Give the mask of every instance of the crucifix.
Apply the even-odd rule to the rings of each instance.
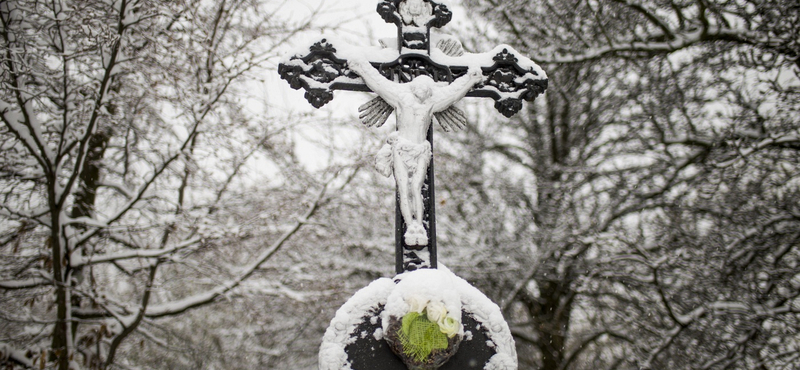
[[[489,52],[477,54],[466,53],[457,38],[436,31],[451,20],[452,14],[446,5],[430,0],[386,0],[378,2],[377,11],[384,20],[397,26],[397,38],[381,40],[382,48],[356,47],[324,38],[303,52],[295,54],[279,65],[279,73],[293,88],[306,90],[305,98],[318,109],[332,100],[334,90],[375,92],[378,96],[360,107],[360,118],[366,126],[381,127],[392,113],[396,113],[397,128],[377,154],[376,169],[385,176],[394,176],[397,185],[396,234],[396,273],[437,267],[433,159],[431,154],[433,142],[433,121],[437,122],[446,132],[463,129],[467,122],[465,113],[453,105],[464,97],[487,97],[495,100],[495,109],[509,118],[521,109],[523,100],[531,101],[546,89],[548,81],[544,72],[539,66],[510,47],[502,45]]]
[[[548,79],[540,67],[508,46],[501,45],[486,53],[467,53],[455,37],[439,32],[451,19],[452,14],[445,5],[433,0],[383,0],[378,2],[377,11],[384,20],[397,26],[397,37],[380,40],[381,47],[358,47],[326,38],[287,58],[279,65],[279,74],[295,89],[305,89],[305,98],[317,109],[331,101],[335,90],[373,92],[378,95],[360,107],[360,120],[368,127],[381,127],[394,111],[396,118],[396,128],[376,155],[375,167],[382,175],[394,177],[396,185],[396,277],[378,279],[359,291],[338,310],[326,332],[321,345],[319,366],[321,370],[384,370],[517,369],[514,340],[498,306],[474,287],[437,263],[433,156],[432,155],[434,121],[446,132],[463,129],[467,123],[466,114],[454,105],[465,97],[493,98],[495,109],[509,118],[521,109],[523,100],[532,101],[547,88]]]

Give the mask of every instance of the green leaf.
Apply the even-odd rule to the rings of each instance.
[[[427,319],[427,317],[416,312],[412,312],[403,317],[401,329],[398,333],[405,355],[414,359],[419,362],[425,362],[434,349],[446,349],[448,346],[447,336],[439,330],[438,324]]]
[[[410,333],[412,321],[413,323],[420,315],[420,313],[415,312],[411,312],[404,316],[402,320],[402,327],[401,332]]]

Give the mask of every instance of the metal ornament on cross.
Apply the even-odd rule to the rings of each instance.
[[[335,90],[374,92],[377,96],[359,108],[361,122],[369,127],[381,127],[394,111],[398,125],[376,156],[376,168],[382,175],[395,177],[396,189],[396,277],[388,283],[381,278],[357,293],[340,309],[326,333],[320,356],[320,369],[467,369],[495,362],[492,368],[516,368],[516,357],[512,339],[498,307],[476,289],[447,270],[437,272],[434,172],[432,152],[434,121],[446,132],[463,129],[467,123],[466,114],[454,105],[464,97],[493,98],[495,109],[509,118],[521,109],[523,100],[532,101],[547,88],[548,81],[545,73],[539,66],[507,45],[501,45],[485,53],[466,53],[459,39],[437,31],[451,20],[452,14],[446,5],[432,0],[384,0],[378,2],[377,12],[387,22],[397,25],[397,37],[380,40],[381,47],[356,46],[326,38],[287,58],[279,65],[278,73],[295,89],[305,89],[305,98],[317,109],[331,101]],[[391,299],[398,294],[412,295],[424,290],[411,284],[423,275],[436,282],[448,281],[444,288],[459,291],[462,314],[449,313],[460,326],[458,334],[451,337],[446,349],[435,350],[421,364],[407,357],[408,345],[398,343],[397,332],[402,336],[398,304],[408,310],[410,297]],[[429,297],[423,311],[429,317],[445,317],[431,312],[432,307],[446,301],[454,307],[453,298]],[[342,367],[323,365],[328,361],[343,362]],[[355,314],[358,320],[346,319]]]

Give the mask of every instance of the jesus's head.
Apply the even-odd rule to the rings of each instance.
[[[431,98],[432,94],[432,88],[435,83],[430,77],[424,75],[416,77],[412,82],[409,83],[411,91],[416,98],[420,103],[425,101]]]

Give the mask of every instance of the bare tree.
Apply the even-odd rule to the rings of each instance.
[[[292,23],[279,18],[284,1],[226,0],[217,2],[125,0],[49,1],[8,0],[0,2],[0,36],[3,46],[0,98],[0,195],[0,250],[3,256],[0,266],[0,362],[15,368],[103,369],[131,363],[131,336],[163,346],[163,318],[178,317],[234,294],[310,222],[313,215],[333,199],[331,189],[346,186],[358,172],[358,166],[343,166],[316,174],[304,171],[294,156],[290,132],[299,120],[281,122],[265,113],[253,112],[241,92],[249,88],[244,79],[263,71],[290,37],[311,26],[308,19]]]
[[[798,252],[796,241],[798,226],[796,194],[798,135],[798,7],[790,2],[626,1],[516,2],[466,1],[545,67],[552,83],[544,100],[529,113],[501,126],[493,122],[478,124],[455,145],[481,159],[453,170],[491,175],[487,179],[471,176],[466,197],[447,192],[458,204],[439,211],[470,232],[455,236],[454,243],[475,242],[487,252],[468,252],[469,261],[484,257],[487,266],[463,267],[501,303],[512,321],[523,366],[546,369],[625,368],[788,369],[797,361]]]

